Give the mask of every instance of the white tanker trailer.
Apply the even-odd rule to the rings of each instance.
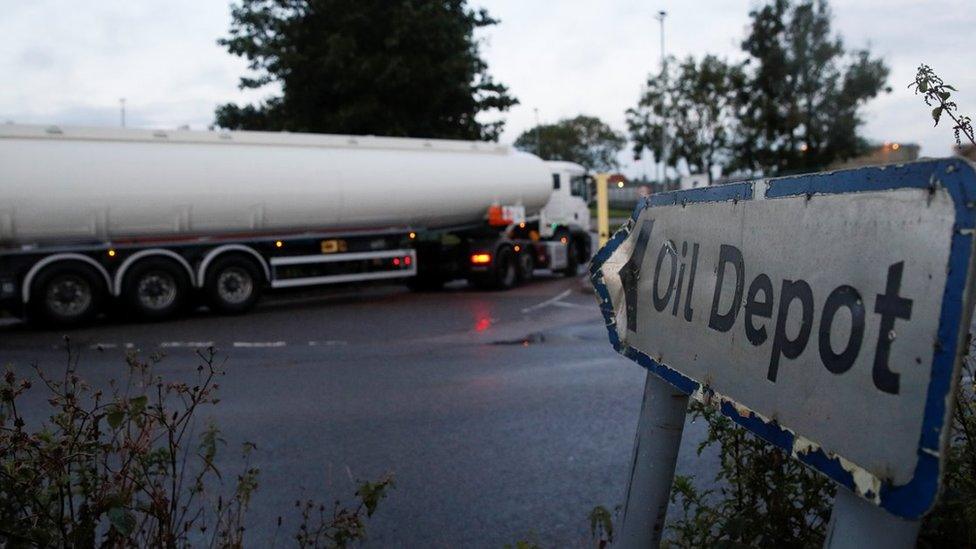
[[[199,301],[224,314],[242,312],[254,305],[263,289],[400,278],[417,287],[434,287],[461,276],[482,287],[508,288],[531,277],[535,267],[572,272],[589,256],[588,186],[583,168],[572,163],[549,162],[495,143],[418,139],[253,132],[210,132],[67,128],[0,125],[0,306],[56,324],[73,324],[92,318],[112,299],[121,300],[135,316],[147,319],[166,318]]]

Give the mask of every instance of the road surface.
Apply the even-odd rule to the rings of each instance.
[[[369,546],[501,546],[524,538],[548,546],[576,545],[588,538],[587,514],[594,505],[614,506],[623,502],[645,371],[611,351],[593,295],[581,292],[579,279],[547,278],[510,292],[479,292],[460,285],[435,293],[411,293],[397,286],[330,289],[271,297],[247,316],[217,317],[202,311],[182,319],[150,325],[109,320],[67,334],[80,356],[80,373],[98,386],[123,375],[125,352],[165,352],[160,374],[177,378],[196,370],[195,347],[215,345],[226,362],[220,389],[221,403],[211,412],[228,444],[220,466],[232,474],[239,465],[236,448],[245,440],[258,445],[252,461],[261,469],[260,486],[249,515],[248,546],[265,546],[274,534],[286,546],[296,518],[295,500],[310,498],[326,502],[353,495],[353,479],[374,479],[392,471],[397,485],[368,525]],[[0,326],[0,361],[22,369],[34,362],[51,371],[64,366],[63,333],[40,330],[9,321]],[[704,426],[688,423],[679,462],[679,473],[704,475],[714,467],[694,454]],[[277,516],[283,516],[283,527],[276,529]]]

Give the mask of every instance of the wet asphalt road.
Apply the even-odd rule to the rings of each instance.
[[[125,352],[166,352],[158,373],[175,379],[196,371],[195,345],[215,345],[225,363],[218,406],[210,412],[228,444],[220,465],[230,473],[240,465],[236,449],[244,440],[257,443],[252,462],[261,469],[260,486],[249,515],[248,546],[266,546],[274,534],[285,546],[294,526],[294,500],[310,498],[327,502],[353,494],[353,479],[373,479],[392,471],[397,486],[368,525],[370,546],[500,546],[525,538],[547,546],[577,545],[588,538],[587,514],[593,506],[622,504],[645,372],[611,351],[593,296],[581,292],[578,279],[547,278],[507,293],[481,292],[459,285],[437,293],[411,293],[397,286],[332,289],[271,297],[248,316],[216,317],[202,311],[182,319],[156,324],[134,324],[113,320],[70,332],[71,346],[80,354],[79,371],[97,386],[123,374]],[[0,326],[0,361],[22,369],[33,362],[52,370],[64,366],[63,334],[7,322]],[[687,423],[678,473],[704,475],[712,466],[694,453],[703,425]],[[284,525],[276,530],[277,516],[284,515]],[[40,398],[31,403],[41,410]]]

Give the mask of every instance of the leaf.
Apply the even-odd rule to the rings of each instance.
[[[932,109],[932,118],[937,126],[939,122],[944,109],[945,108],[941,106],[939,106]]]
[[[923,93],[927,92],[928,90],[928,82],[925,80],[923,80],[918,83],[918,90]]]
[[[601,531],[606,534],[607,541],[613,542],[613,530],[612,515],[610,511],[603,506],[598,505],[592,509],[589,515],[591,537],[595,539],[600,535]]]
[[[119,407],[114,407],[111,411],[106,414],[106,418],[108,423],[110,427],[114,429],[119,427],[122,423],[124,419],[124,413]]]
[[[113,528],[124,536],[128,536],[132,531],[136,524],[136,520],[134,516],[123,508],[121,507],[112,507],[107,513],[108,517]]]
[[[143,395],[132,399],[129,401],[130,405],[130,415],[134,416],[140,414],[145,408],[148,400],[147,396]]]
[[[381,500],[386,497],[388,489],[393,485],[393,479],[389,476],[375,483],[365,482],[361,483],[356,493],[367,511],[367,516],[372,516]]]

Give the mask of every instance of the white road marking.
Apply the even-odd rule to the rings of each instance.
[[[325,340],[323,341],[308,341],[308,346],[336,346],[347,345],[347,342],[342,340]]]
[[[159,344],[160,347],[165,348],[203,348],[212,347],[215,343],[211,341],[203,342],[190,341],[188,342],[174,341],[169,342],[163,342]]]
[[[594,308],[590,305],[585,305],[576,303],[559,301],[552,304],[553,306],[557,306],[567,308],[574,308],[589,309]]]
[[[266,348],[283,347],[287,345],[285,341],[275,341],[273,342],[234,342],[233,345],[234,347],[245,348]]]
[[[118,347],[118,345],[114,343],[97,343],[89,346],[89,349],[95,350],[104,349],[113,349]]]
[[[572,290],[567,289],[560,294],[554,297],[535,305],[522,309],[522,314],[526,314],[533,311],[555,304],[572,293]]]

